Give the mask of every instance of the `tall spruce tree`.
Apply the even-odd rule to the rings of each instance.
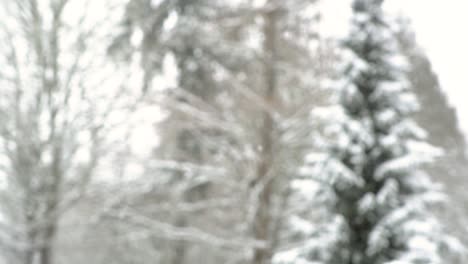
[[[427,142],[444,150],[442,155],[436,162],[428,164],[422,168],[434,179],[441,182],[446,190],[450,191],[447,195],[451,206],[440,211],[439,218],[446,223],[448,229],[466,245],[467,240],[466,217],[468,212],[466,205],[467,199],[465,181],[466,173],[468,166],[466,152],[466,140],[459,126],[459,122],[456,111],[451,105],[439,82],[437,74],[433,70],[430,60],[418,44],[410,22],[408,18],[402,17],[399,20],[398,37],[403,53],[408,58],[409,64],[408,79],[421,104],[421,110],[416,113],[415,119],[428,133]]]
[[[429,133],[428,140],[431,144],[444,149],[444,153],[443,157],[439,158],[439,162],[427,166],[426,170],[437,179],[442,181],[451,191],[450,195],[460,202],[466,201],[463,183],[465,172],[468,167],[466,153],[466,141],[459,125],[458,117],[455,108],[451,106],[447,96],[441,86],[437,75],[434,71],[430,60],[418,44],[410,22],[407,18],[402,17],[400,22],[398,37],[402,47],[402,51],[408,59],[410,66],[408,73],[408,78],[421,104],[421,110],[415,116],[415,118],[421,126]]]
[[[438,188],[425,173],[419,170],[419,166],[432,160],[437,150],[424,142],[426,134],[410,117],[418,108],[417,100],[410,90],[409,83],[405,78],[406,61],[399,53],[399,47],[389,21],[382,10],[383,0],[355,0],[352,5],[353,15],[350,34],[344,42],[346,50],[343,57],[346,61],[338,87],[341,117],[334,127],[335,139],[327,148],[326,154],[311,156],[314,180],[320,181],[316,193],[328,210],[330,220],[319,229],[306,230],[312,238],[301,246],[288,251],[276,258],[278,263],[339,263],[362,264],[397,263],[442,263],[442,252],[453,244],[454,240],[444,232],[443,228],[432,214],[431,206],[438,204],[443,198]]]
[[[143,95],[145,101],[158,105],[167,113],[166,117],[157,124],[157,135],[162,143],[157,146],[146,164],[146,177],[140,178],[141,185],[152,186],[147,192],[136,191],[132,193],[132,203],[124,207],[132,208],[156,223],[166,225],[177,230],[167,235],[161,235],[147,227],[143,228],[154,241],[154,250],[161,252],[158,261],[162,263],[182,264],[200,255],[204,256],[206,263],[217,262],[216,258],[223,257],[219,250],[212,250],[203,243],[190,243],[178,233],[195,233],[184,231],[194,227],[205,235],[217,234],[218,227],[213,224],[208,228],[206,223],[214,223],[213,216],[203,212],[210,208],[218,208],[210,204],[224,189],[210,190],[219,174],[210,173],[203,167],[216,165],[222,138],[219,128],[223,125],[214,125],[220,113],[219,97],[224,85],[225,73],[232,74],[234,68],[238,69],[241,56],[230,34],[239,21],[229,21],[235,25],[227,26],[226,21],[233,16],[229,5],[220,1],[192,0],[166,0],[160,1],[130,0],[127,4],[121,31],[109,49],[112,54],[123,57],[128,56],[139,55],[141,68],[143,72]],[[170,58],[177,73],[173,86],[162,90],[153,80],[164,74],[163,62]],[[173,205],[170,210],[154,210],[154,204],[161,201],[198,208],[189,210]],[[126,218],[135,218],[131,214]],[[199,237],[198,233],[191,237]]]
[[[148,177],[142,178],[143,185],[154,179],[154,187],[146,193],[143,207],[141,203],[142,192],[136,191],[133,205],[123,205],[148,217],[154,223],[162,223],[176,231],[159,239],[154,227],[145,227],[145,232],[157,237],[155,251],[162,251],[160,262],[175,264],[192,262],[202,258],[204,263],[270,263],[271,256],[279,245],[279,232],[286,205],[289,177],[301,161],[309,140],[310,124],[304,121],[319,92],[310,88],[320,86],[317,74],[326,68],[316,62],[319,50],[312,45],[317,42],[316,29],[315,1],[304,0],[284,1],[276,0],[254,3],[250,1],[181,0],[151,1],[132,0],[128,4],[123,34],[118,37],[110,50],[118,55],[140,53],[142,67],[145,73],[145,98],[153,98],[162,94],[169,103],[159,102],[169,114],[159,125],[157,133],[162,142],[155,151],[155,162],[148,161]],[[150,80],[159,75],[161,60],[170,55],[174,59],[178,74],[175,86],[167,94],[159,93]],[[194,234],[193,229],[202,230],[211,235],[209,243],[196,238],[180,238],[179,232]],[[162,201],[178,205],[162,213],[153,209]],[[143,31],[140,44],[135,46],[130,36]],[[206,167],[222,168],[222,176],[207,172]],[[171,162],[172,168],[161,168],[161,160]],[[236,250],[219,250],[234,242]],[[229,241],[217,242],[228,236]],[[192,205],[199,209],[186,210]],[[201,237],[197,232],[193,237]]]

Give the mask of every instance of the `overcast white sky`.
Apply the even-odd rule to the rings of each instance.
[[[468,35],[468,0],[386,0],[386,7],[388,11],[402,13],[410,17],[418,41],[432,62],[434,69],[438,75],[443,89],[447,94],[450,102],[456,108],[463,132],[468,135]],[[343,5],[343,0],[324,0],[325,9],[330,11],[331,15],[329,21],[325,21],[324,30],[333,30],[339,32],[345,30],[346,19],[339,18],[347,18],[350,10],[346,5]]]

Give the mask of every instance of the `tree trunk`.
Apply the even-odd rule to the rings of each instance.
[[[52,264],[53,262],[53,244],[55,236],[55,232],[56,230],[55,225],[51,225],[53,226],[48,227],[45,231],[44,243],[40,250],[40,259],[39,263],[42,264]]]
[[[254,264],[266,264],[271,262],[273,238],[271,229],[274,223],[272,216],[272,200],[274,193],[274,179],[270,174],[273,161],[273,157],[274,131],[275,127],[272,113],[265,109],[262,114],[263,123],[260,132],[261,141],[260,143],[261,155],[259,164],[257,168],[257,173],[255,181],[261,188],[258,199],[258,206],[253,225],[253,231],[255,239],[266,243],[266,248],[258,248],[254,250],[253,261]],[[264,63],[265,93],[264,98],[271,106],[275,98],[276,82],[275,62],[276,58],[276,15],[275,10],[264,14],[264,46],[265,58]]]

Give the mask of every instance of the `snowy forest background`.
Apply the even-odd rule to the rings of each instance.
[[[10,264],[141,264],[146,263],[179,264],[199,263],[210,264],[415,264],[466,263],[468,256],[464,245],[468,243],[468,212],[466,139],[427,56],[418,44],[409,18],[384,12],[384,0],[354,0],[346,37],[334,36],[323,27],[323,19],[339,19],[322,9],[323,0],[6,0],[0,2],[0,263]]]

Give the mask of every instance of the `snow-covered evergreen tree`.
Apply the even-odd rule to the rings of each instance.
[[[180,0],[151,1],[131,0],[128,4],[123,30],[109,50],[119,57],[139,53],[144,74],[145,98],[164,98],[158,102],[168,113],[167,118],[157,124],[157,134],[161,143],[155,151],[154,161],[147,162],[148,177],[142,177],[141,184],[145,186],[154,179],[154,185],[145,196],[145,207],[130,206],[156,223],[163,223],[177,231],[194,234],[193,229],[202,230],[211,235],[210,241],[200,243],[200,234],[191,235],[191,239],[182,240],[179,235],[172,233],[162,238],[154,249],[167,256],[168,263],[186,263],[203,259],[203,263],[224,263],[237,257],[239,263],[270,263],[271,255],[280,245],[277,241],[287,197],[289,176],[299,166],[307,147],[311,124],[303,121],[320,94],[315,88],[321,84],[318,76],[327,68],[316,61],[320,58],[316,27],[319,17],[315,9],[316,1],[304,0],[285,1],[279,0],[260,1]],[[171,57],[177,74],[174,86],[162,92],[156,81],[164,67],[160,63]],[[153,208],[162,200],[177,205],[168,210],[169,217]],[[235,249],[224,250],[226,242],[236,242]],[[161,159],[174,166],[170,168],[161,167]],[[144,227],[143,232],[154,234],[155,228]],[[207,167],[219,168],[216,173],[208,173]],[[143,196],[140,189],[132,193],[138,198]],[[213,202],[226,201],[221,205],[213,206]],[[216,242],[227,236],[229,241]],[[199,209],[186,210],[191,205]],[[165,243],[170,246],[161,247]]]
[[[438,159],[438,162],[428,164],[423,168],[433,178],[443,183],[446,190],[451,190],[447,194],[450,207],[444,209],[438,214],[449,230],[464,244],[468,243],[467,223],[468,209],[465,205],[468,200],[466,189],[466,180],[468,169],[468,158],[466,154],[467,145],[465,137],[459,125],[459,119],[455,108],[451,105],[427,55],[418,44],[411,24],[408,18],[402,17],[398,19],[400,24],[398,33],[403,52],[408,59],[410,67],[408,73],[408,79],[421,105],[421,110],[415,115],[415,119],[428,133],[428,142],[444,150],[444,155]]]
[[[424,142],[425,133],[410,117],[418,108],[417,101],[404,77],[405,59],[398,52],[399,48],[389,21],[382,10],[383,0],[354,0],[353,5],[353,15],[349,37],[343,42],[346,49],[343,57],[346,61],[339,83],[340,120],[334,126],[335,139],[327,148],[326,155],[314,156],[311,174],[320,182],[316,195],[328,210],[329,220],[322,226],[306,230],[311,239],[297,247],[276,256],[277,263],[335,263],[364,264],[443,263],[442,252],[456,244],[432,214],[432,207],[444,199],[438,187],[417,167],[434,159],[437,150]]]

